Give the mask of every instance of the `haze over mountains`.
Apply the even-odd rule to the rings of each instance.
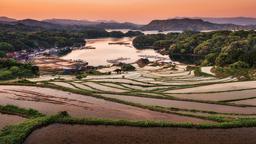
[[[40,27],[48,29],[57,29],[70,27],[74,28],[89,27],[105,29],[128,29],[147,30],[170,31],[177,31],[192,30],[196,31],[211,30],[239,30],[243,29],[247,30],[256,29],[256,18],[237,17],[235,18],[182,18],[178,18],[163,20],[153,20],[148,24],[144,25],[140,25],[128,22],[120,23],[121,22],[100,20],[100,21],[79,20],[63,19],[48,19],[40,21],[31,19],[19,20],[14,19],[6,17],[0,17],[0,23],[5,24],[18,25],[16,24],[34,27]]]

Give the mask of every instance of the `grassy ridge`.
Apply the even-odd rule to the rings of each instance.
[[[0,104],[0,113],[6,114],[17,115],[28,118],[34,118],[44,116],[44,115],[37,111],[32,109],[28,109],[20,108],[16,106],[12,105],[8,105],[2,106]]]

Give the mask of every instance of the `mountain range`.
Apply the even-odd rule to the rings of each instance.
[[[31,19],[18,20],[6,17],[0,17],[0,23],[9,24],[23,24],[23,25],[35,27],[36,26],[51,29],[57,29],[63,27],[90,27],[108,29],[137,29],[142,26],[140,25],[126,22],[122,23],[114,21],[110,21],[100,20],[96,21],[80,20],[62,19],[48,19],[40,21]]]
[[[140,25],[132,23],[126,22],[122,23],[114,21],[103,21],[105,20],[97,21],[80,20],[62,19],[48,19],[40,21],[31,19],[18,20],[6,17],[0,17],[0,24],[19,25],[49,29],[56,29],[69,28],[76,29],[92,27],[90,28],[113,29],[128,29],[147,30],[170,31],[178,31],[191,30],[195,31],[214,30],[243,30],[241,29],[247,30],[256,29],[256,18],[246,18],[242,17],[234,18],[184,18],[178,18],[163,20],[153,20],[148,24],[144,25]]]

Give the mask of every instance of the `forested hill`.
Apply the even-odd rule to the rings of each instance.
[[[256,27],[252,26],[243,26],[231,24],[217,24],[209,22],[204,21],[200,19],[193,19],[185,18],[183,19],[176,19],[158,20],[154,20],[140,29],[145,30],[150,30],[169,31],[184,31],[188,30],[195,31],[214,30],[242,30],[253,29]]]
[[[0,52],[1,56],[0,57],[4,55],[5,53],[22,50],[31,50],[39,48],[43,48],[44,49],[56,47],[57,48],[79,46],[84,46],[86,38],[92,38],[113,37],[117,38],[129,36],[130,37],[140,35],[143,33],[136,31],[131,31],[124,33],[118,31],[108,32],[103,29],[79,26],[67,26],[63,27],[55,24],[50,24],[46,22],[43,22],[31,20],[24,20],[24,21],[6,24],[0,23]]]
[[[159,34],[153,35],[139,36],[133,40],[133,45],[139,49],[148,48],[153,48],[157,50],[163,50],[167,51],[172,59],[185,62],[203,65],[229,66],[229,65],[245,67],[256,67],[256,31],[234,31],[236,32],[228,31],[224,31],[206,32],[208,33],[200,32],[196,32],[186,31],[188,32],[179,33]]]

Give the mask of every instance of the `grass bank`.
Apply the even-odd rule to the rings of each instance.
[[[44,115],[37,111],[32,109],[28,109],[20,108],[16,106],[12,105],[6,105],[4,106],[0,105],[0,113],[14,115],[16,115],[27,118],[34,118],[44,116]]]

